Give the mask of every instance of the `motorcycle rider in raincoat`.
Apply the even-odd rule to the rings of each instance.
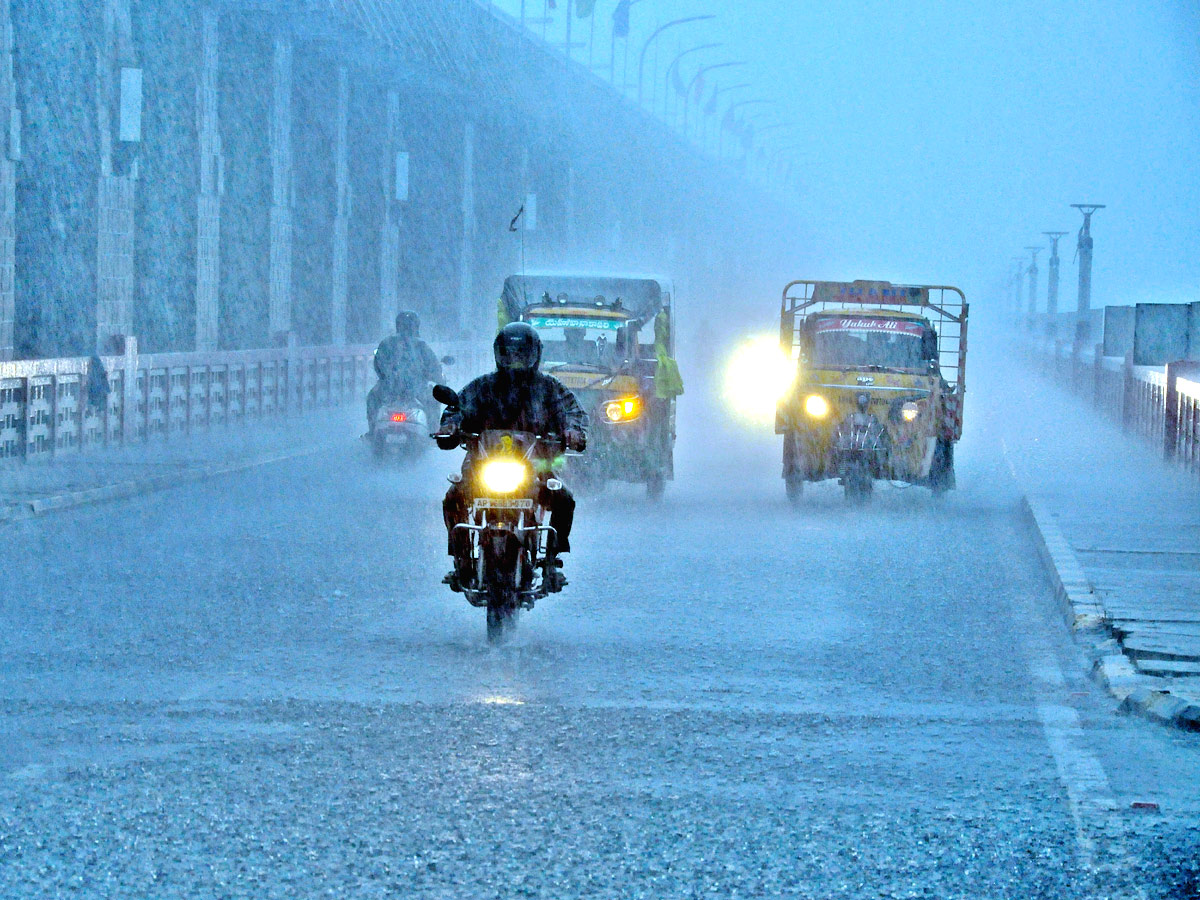
[[[395,399],[422,398],[428,394],[427,383],[441,383],[443,376],[441,363],[431,348],[419,336],[420,324],[418,316],[412,312],[405,311],[398,314],[395,321],[396,333],[385,338],[376,349],[373,360],[374,369],[379,379],[367,396],[368,435],[373,432],[378,411],[384,403]]]
[[[445,450],[459,447],[460,434],[478,434],[492,429],[562,436],[567,449],[580,453],[586,448],[588,417],[572,393],[555,378],[539,371],[543,344],[535,329],[524,322],[505,324],[494,340],[495,372],[476,378],[459,392],[460,406],[444,411],[436,443]],[[552,491],[543,486],[541,501],[549,511],[556,538],[548,550],[545,583],[550,590],[559,591],[565,584],[558,555],[568,552],[576,500],[565,487]],[[468,559],[465,533],[453,531],[456,524],[466,521],[470,500],[465,481],[451,485],[442,504],[449,538],[448,552],[459,564]],[[444,581],[458,591],[474,576],[468,565],[459,571],[457,564]],[[548,455],[540,461],[539,476],[543,482],[553,474],[551,469],[562,461]]]

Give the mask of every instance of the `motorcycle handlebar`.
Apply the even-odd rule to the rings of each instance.
[[[429,434],[432,439],[445,438],[456,438],[459,445],[479,440],[482,435],[478,433],[458,432],[448,433],[437,432]],[[534,434],[535,441],[566,449],[566,435],[551,433],[546,435]]]

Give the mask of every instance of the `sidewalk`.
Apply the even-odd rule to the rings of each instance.
[[[1200,729],[1200,482],[1181,468],[1166,466],[1152,445],[1126,434],[1091,406],[1038,376],[1030,376],[1023,395],[1011,400],[1014,426],[1004,431],[1008,461],[1026,494],[1026,508],[1039,534],[1043,554],[1071,625],[1090,642],[1096,661],[1096,674],[1125,708],[1190,729]]]
[[[53,462],[0,465],[0,523],[41,515],[58,510],[124,498],[313,453],[357,435],[361,428],[359,409],[347,407],[317,411],[273,425],[221,428],[200,434],[105,451],[60,456]]]

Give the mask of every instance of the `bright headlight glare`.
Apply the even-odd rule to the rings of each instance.
[[[527,466],[522,462],[511,460],[494,460],[487,461],[483,466],[479,476],[484,488],[493,493],[502,494],[508,494],[514,492],[525,482],[528,471]]]
[[[910,401],[903,404],[901,411],[902,418],[907,422],[911,422],[915,420],[919,413],[919,406],[914,402]]]
[[[778,404],[790,393],[796,378],[796,364],[788,352],[781,348],[778,337],[764,336],[744,341],[734,352],[729,360],[725,373],[723,394],[730,410],[751,422],[768,423],[774,420]]]
[[[823,418],[829,413],[829,406],[828,402],[823,396],[816,394],[812,394],[807,397],[805,401],[805,410],[808,415],[814,418]]]

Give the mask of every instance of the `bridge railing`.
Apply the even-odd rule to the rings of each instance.
[[[374,346],[304,347],[218,352],[139,354],[131,337],[125,355],[101,358],[107,379],[93,377],[92,362],[87,357],[0,362],[0,462],[51,460],[63,455],[154,440],[180,438],[219,426],[246,427],[317,409],[362,402],[375,377],[371,361]],[[481,347],[470,342],[436,344],[438,351],[456,357],[446,376],[458,382],[481,372],[488,361]]]
[[[1103,356],[1102,345],[1097,345],[1091,353],[1076,351],[1069,341],[1041,341],[1033,346],[1033,355],[1043,372],[1057,382],[1090,402],[1128,432],[1138,435],[1160,450],[1165,460],[1178,462],[1194,473],[1200,474],[1200,362],[1183,360],[1162,366],[1133,366],[1131,355],[1124,358]]]

